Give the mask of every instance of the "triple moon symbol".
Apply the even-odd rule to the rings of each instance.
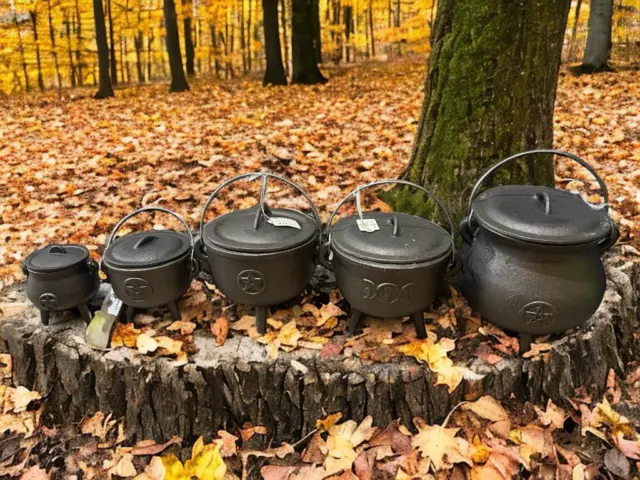
[[[525,323],[533,327],[545,327],[552,323],[556,314],[556,309],[549,303],[542,301],[534,301],[524,306],[519,313]]]
[[[247,294],[256,295],[262,293],[265,289],[267,284],[263,274],[256,270],[247,269],[239,273],[237,279],[237,283],[241,290]]]
[[[131,298],[135,301],[141,301],[145,300],[149,298],[153,292],[151,285],[149,284],[147,280],[140,278],[128,278],[124,283],[125,292],[127,296]]]
[[[367,279],[363,279],[365,285],[364,292],[364,299],[371,300],[377,297],[381,302],[390,304],[399,300],[411,302],[409,289],[414,283],[409,283],[399,288],[396,284],[387,282],[376,285],[373,281]]]
[[[39,302],[41,307],[46,310],[53,310],[59,307],[59,301],[56,295],[49,293],[43,293],[39,298]]]

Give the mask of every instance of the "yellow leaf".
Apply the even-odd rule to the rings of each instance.
[[[144,333],[142,333],[137,337],[136,342],[136,346],[139,352],[143,354],[154,352],[158,348],[158,344],[155,339]]]
[[[509,418],[507,413],[500,403],[491,396],[484,396],[473,402],[461,405],[461,409],[471,411],[482,418],[494,422],[505,420]]]
[[[201,436],[194,446],[191,459],[186,461],[185,466],[185,470],[190,477],[196,477],[200,480],[223,480],[226,473],[226,466],[220,453],[220,446],[216,443],[205,445]]]
[[[471,466],[472,462],[470,456],[470,451],[468,442],[464,439],[455,436],[459,429],[455,428],[447,428],[437,425],[430,426],[425,424],[421,419],[414,419],[419,432],[412,440],[412,446],[418,449],[422,456],[429,459],[432,465],[434,471],[445,469],[451,469],[455,463],[465,463]]]
[[[165,473],[164,480],[190,480],[190,477],[185,470],[184,466],[176,456],[172,454],[170,454],[161,457],[163,465],[165,469]]]

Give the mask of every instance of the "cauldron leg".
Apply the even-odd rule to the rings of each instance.
[[[520,333],[519,336],[519,351],[521,355],[526,352],[530,350],[531,345],[533,337],[533,335],[528,333]]]
[[[168,307],[174,320],[180,320],[181,316],[177,302],[173,301],[168,304]]]
[[[125,318],[127,323],[128,323],[132,322],[134,317],[135,311],[135,307],[128,305],[127,304],[125,311]]]
[[[351,314],[351,315],[348,321],[348,325],[349,335],[354,335],[356,331],[360,321],[362,314],[363,313],[353,307]]]
[[[256,324],[257,330],[260,335],[264,335],[266,332],[266,323],[268,315],[268,307],[264,306],[256,306],[255,311],[256,320]]]
[[[425,324],[424,320],[424,316],[422,312],[418,312],[411,315],[411,318],[414,324],[415,330],[416,330],[417,338],[422,339],[427,337]]]
[[[82,304],[78,306],[78,309],[82,318],[84,319],[86,323],[90,323],[92,319],[92,315],[87,305],[88,304]]]
[[[44,326],[49,325],[50,313],[50,311],[46,310],[40,310],[41,321]]]

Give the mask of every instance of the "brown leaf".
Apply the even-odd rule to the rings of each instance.
[[[471,411],[482,418],[496,422],[507,420],[510,418],[507,413],[497,400],[492,397],[487,395],[480,398],[477,401],[464,404],[460,407],[464,410]]]
[[[188,335],[194,332],[196,325],[195,323],[188,321],[179,320],[174,322],[165,329],[171,331],[179,331],[183,335]]]
[[[228,333],[229,329],[229,325],[227,319],[221,316],[216,319],[210,326],[211,333],[216,339],[217,345],[222,345],[225,343]]]
[[[304,451],[302,455],[302,461],[307,463],[318,464],[322,464],[326,458],[328,452],[328,448],[326,442],[321,438],[323,437],[317,431],[312,437],[308,445]]]
[[[178,436],[174,436],[167,442],[162,444],[158,444],[154,441],[150,440],[138,442],[134,448],[132,449],[131,454],[135,456],[146,455],[156,455],[160,453],[170,446],[176,444],[181,443],[182,439]]]
[[[220,452],[223,458],[229,457],[237,454],[237,448],[236,443],[239,438],[223,430],[221,430],[217,433],[220,438],[222,442]]]
[[[390,446],[394,453],[399,454],[408,454],[411,450],[411,441],[410,437],[402,433],[398,428],[398,420],[392,422],[383,430],[373,436],[369,442],[369,445],[374,446],[381,446],[386,445]]]

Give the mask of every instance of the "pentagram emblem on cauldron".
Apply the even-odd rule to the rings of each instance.
[[[129,278],[124,282],[124,286],[127,296],[131,298],[135,301],[141,301],[145,300],[149,298],[153,292],[153,290],[147,280],[140,278]]]
[[[527,325],[534,327],[545,327],[552,323],[556,314],[555,308],[549,303],[542,301],[534,301],[524,306],[519,312],[521,317]]]
[[[59,308],[59,301],[56,295],[49,293],[43,293],[39,298],[39,302],[41,307],[46,310],[53,310]]]
[[[266,287],[266,281],[263,274],[256,270],[247,269],[239,273],[237,279],[237,284],[244,293],[255,295],[262,293]]]

